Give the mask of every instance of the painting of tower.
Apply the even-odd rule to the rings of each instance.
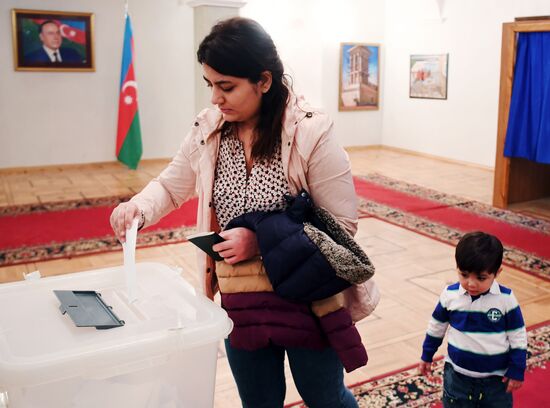
[[[346,43],[341,45],[340,89],[339,102],[339,110],[353,110],[378,109],[379,101],[379,46],[375,45],[351,43]]]

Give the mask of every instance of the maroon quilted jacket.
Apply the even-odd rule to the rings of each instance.
[[[216,266],[223,306],[234,323],[234,328],[230,336],[231,347],[248,350],[255,350],[273,344],[286,347],[302,347],[314,349],[322,349],[329,346],[335,350],[348,373],[367,364],[368,357],[358,332],[349,313],[343,305],[344,299],[341,293],[326,299],[308,304],[295,303],[284,299],[275,294],[267,276],[261,260],[257,259],[231,265],[219,261]]]

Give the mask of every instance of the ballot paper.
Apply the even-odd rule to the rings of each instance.
[[[138,223],[139,219],[134,219],[130,228],[126,230],[126,241],[122,244],[124,257],[124,268],[126,279],[128,303],[132,303],[137,300],[137,284],[136,271],[135,256],[137,233]]]

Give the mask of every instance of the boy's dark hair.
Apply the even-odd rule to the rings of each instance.
[[[482,272],[487,272],[491,274],[496,274],[501,265],[503,256],[503,247],[501,241],[493,235],[478,231],[465,234],[458,243],[456,247],[455,256],[457,266],[460,271],[479,274]]]
[[[265,158],[272,157],[280,144],[283,118],[289,93],[290,85],[284,73],[284,68],[272,39],[266,31],[255,20],[239,17],[235,17],[217,23],[202,41],[197,52],[198,63],[208,65],[220,74],[248,79],[252,83],[257,83],[261,78],[261,74],[265,71],[271,72],[272,78],[272,83],[269,91],[262,95],[262,101],[259,121],[256,129],[257,133],[252,146],[252,155],[256,158]],[[225,122],[223,128],[219,130],[223,133],[231,129],[233,124]]]

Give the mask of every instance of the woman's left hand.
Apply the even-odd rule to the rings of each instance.
[[[250,259],[255,256],[259,255],[259,249],[255,233],[247,228],[239,227],[220,232],[220,236],[226,240],[213,246],[212,249],[220,254],[228,264],[233,264]]]

